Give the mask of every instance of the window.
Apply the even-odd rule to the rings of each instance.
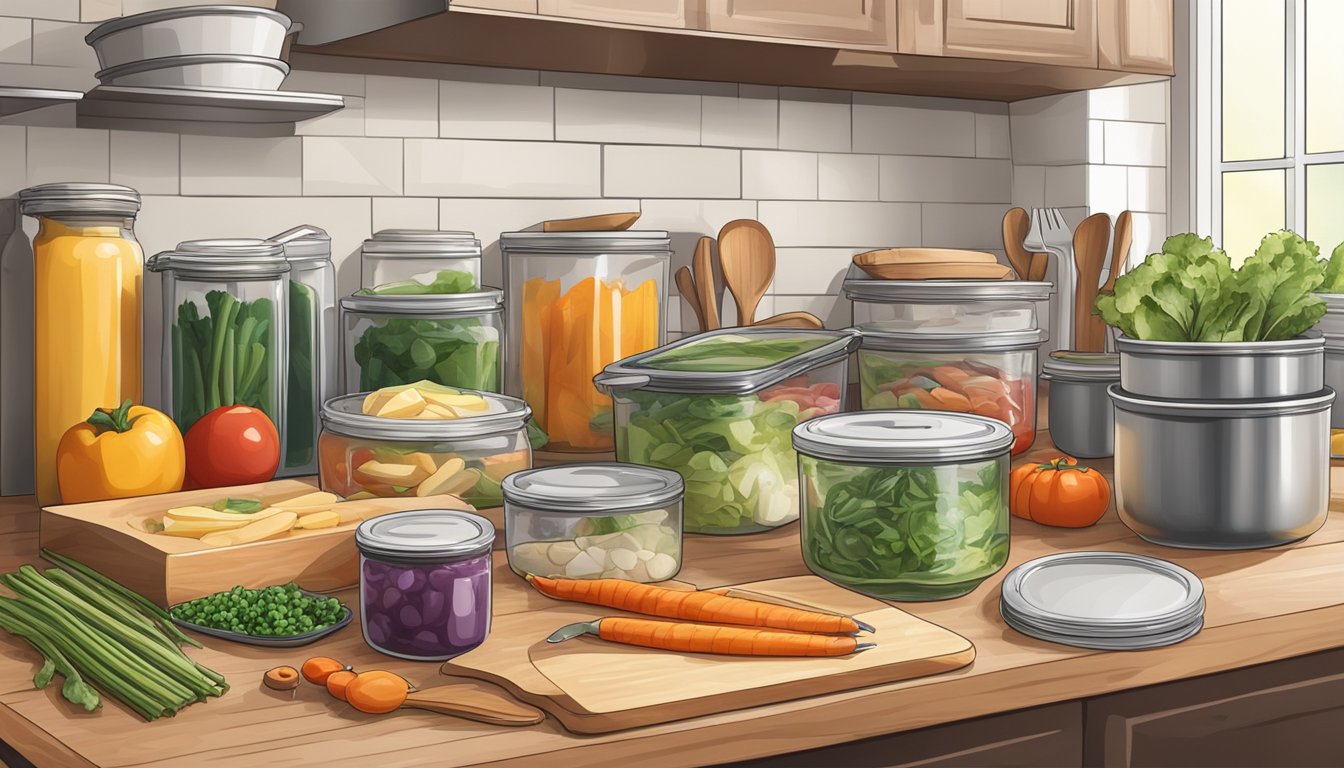
[[[1215,237],[1236,263],[1248,256],[1267,232],[1287,227],[1304,234],[1327,254],[1344,239],[1344,63],[1337,32],[1344,28],[1344,2],[1337,0],[1214,0],[1212,4],[1212,88],[1215,101],[1211,124],[1212,164],[1215,176],[1211,191]]]

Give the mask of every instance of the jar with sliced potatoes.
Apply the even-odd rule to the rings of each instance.
[[[458,389],[424,381],[333,398],[322,406],[322,433],[319,440],[319,468],[321,488],[348,499],[379,497],[418,497],[452,494],[480,510],[502,505],[501,481],[509,474],[532,467],[532,455],[525,428],[532,411],[523,400],[493,393]]]

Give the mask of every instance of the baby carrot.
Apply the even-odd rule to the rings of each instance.
[[[527,576],[537,590],[551,598],[586,603],[646,615],[687,621],[757,627],[821,634],[854,634],[862,630],[872,632],[872,628],[847,617],[781,606],[708,592],[676,590],[619,579],[554,579],[537,576]]]
[[[751,656],[808,657],[832,657],[848,655],[869,646],[865,643],[861,648],[855,637],[795,633],[755,628],[722,626],[612,617],[599,620],[599,637],[610,642],[681,652]]]

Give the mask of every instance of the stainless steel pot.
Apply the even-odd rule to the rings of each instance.
[[[105,69],[95,74],[104,85],[140,87],[196,87],[253,90],[277,90],[290,71],[290,67],[282,61],[265,57],[234,55],[184,55],[134,62]]]
[[[1045,361],[1039,379],[1050,382],[1048,399],[1050,436],[1054,445],[1066,454],[1082,458],[1108,457],[1113,454],[1114,428],[1114,409],[1107,390],[1110,385],[1119,381],[1118,358],[1115,354],[1057,351],[1051,353]]]
[[[1237,399],[1241,400],[1304,397],[1321,391],[1324,386],[1324,339],[1319,332],[1309,331],[1298,337],[1282,341],[1238,342],[1173,342],[1143,341],[1122,336],[1116,341],[1120,357],[1121,387],[1126,393],[1140,397],[1200,401]]]
[[[288,17],[271,9],[233,5],[197,6],[160,9],[113,19],[94,28],[84,39],[94,49],[101,67],[106,69],[145,60],[186,55],[210,54],[219,55],[243,55],[280,58],[285,37],[296,31]]]
[[[1137,397],[1112,384],[1108,393],[1115,406],[1115,498],[1121,521],[1143,538],[1160,545],[1204,549],[1248,549],[1274,546],[1306,538],[1325,522],[1329,500],[1329,410],[1336,393],[1328,388],[1303,399],[1226,403],[1204,402],[1173,403]]]

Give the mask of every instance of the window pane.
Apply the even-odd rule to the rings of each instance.
[[[1222,0],[1222,154],[1224,162],[1285,157],[1285,4],[1268,0]]]
[[[1285,200],[1285,171],[1280,169],[1223,173],[1222,246],[1229,256],[1234,266],[1238,266],[1255,251],[1261,241],[1268,233],[1282,229],[1286,226]]]
[[[1344,57],[1341,53],[1339,33],[1344,29],[1344,3],[1339,0],[1308,0],[1306,22],[1306,136],[1307,152],[1312,153],[1344,150],[1344,83]]]
[[[1320,247],[1323,256],[1329,255],[1336,245],[1344,241],[1344,165],[1334,165],[1307,166],[1306,189],[1307,202],[1306,215],[1306,236]]]

